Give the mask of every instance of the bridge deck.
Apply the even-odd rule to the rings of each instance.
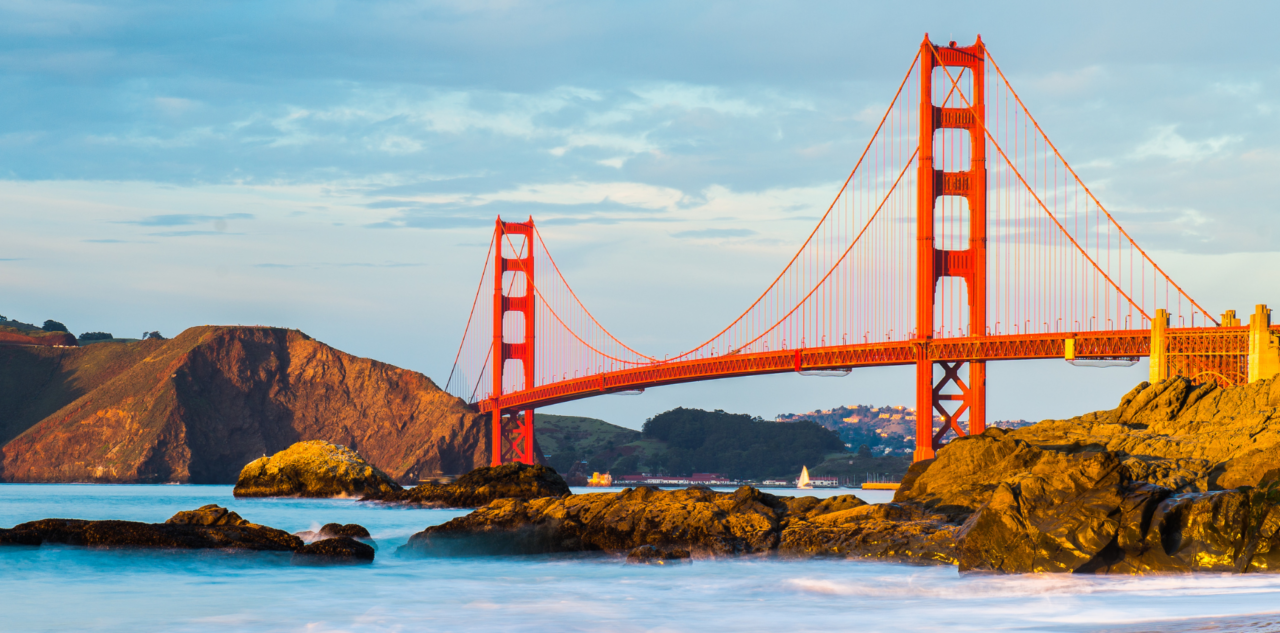
[[[921,340],[869,344],[843,345],[728,355],[660,363],[559,381],[477,402],[482,412],[492,412],[497,406],[506,411],[536,408],[609,393],[666,385],[724,378],[816,370],[832,370],[914,364],[923,352],[930,361],[990,361],[1064,358],[1067,339],[1074,339],[1074,352],[1077,359],[1096,359],[1150,356],[1150,329],[1093,332],[1014,335]],[[1172,328],[1167,331],[1171,339],[1215,341],[1216,353],[1247,354],[1247,327],[1217,327],[1213,328]]]

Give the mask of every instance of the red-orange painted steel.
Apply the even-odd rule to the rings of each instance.
[[[494,317],[491,377],[493,381],[493,393],[495,398],[503,394],[505,365],[508,360],[521,360],[523,385],[526,390],[535,385],[535,321],[533,236],[534,224],[531,217],[526,223],[505,222],[499,217],[495,224],[494,301]],[[534,412],[532,406],[525,406],[522,420],[514,418],[504,424],[502,407],[492,407],[491,465],[496,466],[504,463],[504,456],[509,453],[512,461],[529,464],[534,463]],[[523,318],[523,341],[516,343],[508,343],[504,341],[505,317],[508,312],[520,313]],[[521,252],[513,253],[514,257],[508,257],[503,253],[514,246],[509,237],[513,235],[522,236],[524,240]],[[517,273],[515,278],[504,292],[504,277],[507,272]],[[518,284],[523,290],[522,296],[509,294]]]
[[[1066,339],[1075,339],[1075,354],[1078,359],[1135,358],[1149,355],[1150,330],[1114,331],[995,336],[906,341],[886,343],[831,346],[665,362],[540,385],[534,388],[503,394],[499,398],[480,401],[480,411],[489,413],[498,408],[509,411],[546,406],[619,391],[628,391],[657,386],[734,377],[816,370],[828,370],[915,364],[920,361],[953,363],[960,362],[1064,358]],[[1225,330],[1248,330],[1242,328],[1210,328],[1214,332]],[[1240,351],[1247,352],[1247,346],[1242,345]]]
[[[985,48],[980,38],[970,47],[935,47],[926,36],[921,45],[920,123],[917,189],[917,338],[927,344],[935,334],[935,300],[942,277],[959,277],[965,280],[968,296],[969,324],[949,324],[965,332],[985,334],[987,326],[987,183],[985,129]],[[968,359],[944,366],[944,377],[934,384],[934,361],[925,354],[916,361],[917,418],[915,460],[931,459],[949,430],[961,435],[981,433],[985,427],[985,359]],[[938,239],[947,244],[947,236],[935,235],[935,205],[942,196],[961,196],[966,199],[969,213],[969,245],[965,250],[946,250],[937,248]],[[955,108],[933,104],[933,71],[936,66],[962,67],[972,73],[970,108]],[[969,133],[970,162],[968,171],[948,171],[936,168],[934,157],[935,132],[945,128],[962,129]],[[923,413],[937,410],[943,419],[941,430],[934,432],[932,417]],[[964,363],[968,363],[968,382],[962,380],[958,372]],[[958,387],[961,393],[945,395],[941,392],[950,384]],[[967,428],[962,430],[956,420],[967,412]],[[945,400],[959,403],[953,412],[943,407]],[[953,81],[950,90],[959,88]]]

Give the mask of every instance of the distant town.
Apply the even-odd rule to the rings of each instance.
[[[811,421],[837,433],[852,452],[864,445],[874,454],[888,455],[912,453],[915,447],[916,410],[903,406],[876,407],[868,405],[856,405],[799,413],[779,414],[774,421],[781,423],[791,423],[803,421]],[[1027,420],[999,420],[987,422],[987,426],[1008,429],[1020,428],[1035,423]],[[933,423],[935,431],[942,427],[942,417],[934,415]]]

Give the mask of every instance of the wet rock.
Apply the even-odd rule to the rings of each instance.
[[[252,525],[236,513],[215,504],[209,504],[192,511],[180,511],[164,523],[169,524],[212,526],[228,525],[233,526]]]
[[[902,561],[955,563],[954,538],[959,527],[947,524],[943,516],[920,512],[916,507],[894,504],[861,505],[851,508],[822,514],[790,518],[782,531],[778,553],[793,557],[855,557]]]
[[[296,565],[347,565],[372,563],[375,556],[374,548],[346,535],[317,541],[298,548],[293,554],[292,563]]]
[[[103,548],[215,549],[266,551],[291,551],[303,546],[302,541],[295,536],[273,528],[251,524],[237,525],[202,525],[186,523],[172,523],[152,524],[128,521],[91,521],[71,519],[46,519],[20,524],[9,530],[0,529],[0,544],[16,544],[33,545],[47,543]]]
[[[413,535],[400,553],[433,556],[506,555],[598,551],[629,555],[638,548],[649,546],[661,551],[684,550],[697,557],[785,554],[795,556],[835,555],[846,556],[874,556],[893,560],[950,561],[950,539],[957,527],[940,524],[941,517],[916,517],[918,521],[896,521],[914,516],[910,510],[896,506],[871,506],[849,494],[821,500],[810,497],[782,499],[745,486],[730,494],[701,489],[669,490],[641,487],[614,493],[596,493],[530,500],[498,499],[468,515]]]
[[[690,551],[682,549],[661,549],[651,545],[642,545],[631,550],[627,555],[626,562],[632,564],[665,565],[691,562]]]
[[[245,466],[240,475],[233,492],[236,497],[334,497],[392,493],[402,489],[390,477],[364,460],[352,449],[320,440],[314,440],[297,443],[274,455],[256,460]]]
[[[730,495],[696,488],[672,492],[638,487],[617,493],[495,500],[468,515],[414,535],[401,551],[425,555],[466,555],[601,551],[646,558],[667,550],[687,550],[694,556],[759,555],[860,557],[956,564],[962,571],[1112,573],[1269,571],[1280,568],[1280,379],[1223,389],[1178,378],[1135,387],[1114,410],[1092,413],[1069,420],[1051,420],[1012,432],[996,429],[948,443],[933,459],[913,464],[890,504],[869,505],[851,496],[780,499],[746,487]]]
[[[513,499],[530,500],[545,497],[556,497],[571,494],[566,482],[554,469],[541,465],[530,465],[512,463],[494,467],[484,467],[473,470],[450,484],[425,483],[410,489],[375,493],[366,496],[364,500],[388,503],[457,508],[478,507],[499,499]]]
[[[347,524],[329,523],[318,529],[294,533],[306,543],[310,543],[327,539],[342,537],[352,538],[366,543],[377,549],[368,530],[359,524]]]

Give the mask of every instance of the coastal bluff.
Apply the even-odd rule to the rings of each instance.
[[[407,555],[440,556],[600,551],[618,555],[690,552],[693,556],[762,555],[863,558],[958,565],[961,571],[1115,573],[1195,572],[1262,572],[1280,569],[1280,381],[1266,380],[1226,389],[1176,378],[1135,387],[1116,408],[1065,420],[1050,420],[1015,431],[993,430],[946,444],[935,459],[914,464],[891,503],[868,505],[850,495],[821,500],[810,497],[784,499],[745,486],[732,494],[694,487],[686,490],[628,489],[621,492],[493,501],[469,514],[415,534],[400,552]]]
[[[200,326],[188,329],[173,339],[101,344],[77,348],[38,346],[0,346],[0,472],[4,482],[182,483],[235,484],[244,465],[304,440],[322,440],[352,448],[395,481],[410,482],[439,473],[462,473],[488,462],[487,420],[422,374],[341,352],[295,330],[267,327]]]

